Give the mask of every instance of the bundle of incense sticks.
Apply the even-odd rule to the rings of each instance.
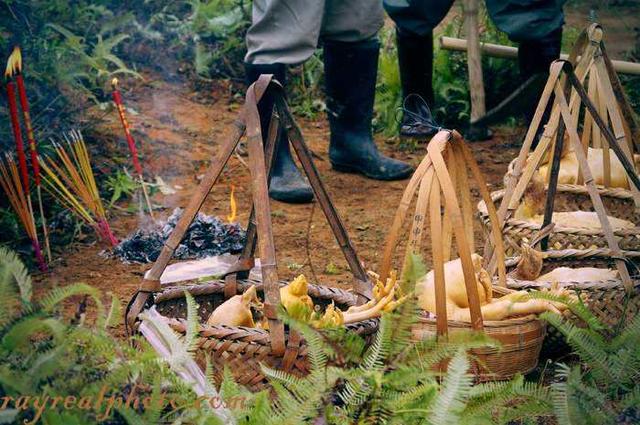
[[[44,259],[37,235],[35,221],[28,200],[28,194],[24,191],[17,165],[11,156],[6,155],[5,161],[0,160],[0,184],[7,196],[12,207],[16,213],[28,236],[30,238],[38,266],[41,271],[47,271],[47,265]]]
[[[63,142],[53,142],[55,157],[40,157],[40,164],[44,173],[43,180],[47,190],[71,211],[93,228],[102,239],[112,246],[116,246],[118,242],[112,232],[107,220],[106,213],[98,191],[87,148],[81,133],[77,131],[73,131],[66,135]]]

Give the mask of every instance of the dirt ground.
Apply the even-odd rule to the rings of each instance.
[[[129,88],[124,94],[127,106],[136,114],[129,114],[134,134],[139,143],[148,180],[160,175],[169,185],[182,187],[173,195],[154,194],[153,202],[162,208],[156,211],[157,218],[164,219],[178,206],[184,207],[199,183],[199,179],[225,139],[229,136],[242,101],[233,97],[226,82],[199,83],[197,90],[188,82],[178,77],[168,79],[146,74],[146,81]],[[369,270],[377,270],[387,232],[407,181],[379,182],[356,175],[339,173],[331,170],[327,150],[329,132],[325,117],[319,115],[316,120],[298,120],[306,141],[317,157],[315,162],[361,260]],[[280,279],[289,279],[302,272],[311,277],[311,266],[320,283],[348,288],[350,277],[348,267],[319,207],[315,209],[309,226],[312,205],[291,205],[272,201],[271,206]],[[100,243],[77,242],[56,253],[49,275],[35,275],[36,296],[51,288],[75,282],[85,282],[98,288],[106,294],[113,293],[126,305],[138,286],[144,273],[152,265],[122,264],[119,260],[98,255],[107,247]],[[469,144],[493,191],[499,188],[508,164],[517,154],[525,128],[494,128],[493,140]],[[238,222],[247,225],[251,197],[248,170],[236,157],[232,157],[218,184],[212,190],[202,210],[208,214],[226,217],[229,212],[230,186],[234,184],[238,207]],[[96,110],[88,114],[104,118],[97,130],[101,151],[121,156],[126,154],[126,146],[115,112],[109,114]],[[127,212],[124,203],[112,211],[111,224],[117,236],[123,238],[140,226],[148,225],[148,219],[138,213]],[[398,151],[395,144],[376,136],[377,145],[387,154],[417,165],[424,155],[426,145],[421,145],[414,152]],[[626,18],[617,22],[609,36],[619,38],[623,43],[610,43],[617,54],[619,47],[633,42],[633,33],[628,26],[637,23]],[[568,22],[583,22],[589,8],[584,4],[568,15]],[[307,238],[312,255],[307,257]],[[605,25],[614,18],[604,16]]]
[[[149,77],[146,83],[126,94],[127,106],[137,113],[129,118],[140,145],[148,180],[159,174],[169,185],[182,187],[176,194],[165,196],[157,192],[152,201],[163,208],[156,211],[157,218],[164,219],[177,207],[184,207],[195,190],[211,159],[215,156],[222,141],[229,136],[241,104],[229,95],[229,89],[220,82],[201,88],[201,93],[213,93],[206,96],[199,95],[189,84],[154,80]],[[317,157],[315,163],[342,219],[361,260],[369,270],[377,270],[387,231],[407,181],[387,182],[373,181],[357,175],[336,172],[331,169],[327,154],[328,126],[323,115],[316,120],[299,120],[306,142]],[[313,213],[308,240],[312,256],[308,259],[306,252],[307,231],[312,205],[293,205],[272,201],[271,208],[278,259],[278,270],[280,278],[289,279],[302,272],[310,276],[312,266],[320,283],[347,288],[351,281],[348,267],[319,207]],[[50,274],[36,276],[38,291],[75,282],[84,282],[100,288],[105,294],[112,292],[125,304],[140,284],[141,276],[151,265],[123,264],[117,259],[98,255],[107,247],[98,241],[93,244],[75,243],[57,254]],[[201,210],[208,214],[226,217],[229,213],[230,185],[234,184],[238,208],[237,220],[245,226],[248,219],[251,193],[248,169],[234,155]],[[517,153],[516,141],[521,137],[521,129],[498,129],[492,141],[474,143],[471,146],[493,190],[497,189],[508,163]],[[119,208],[112,210],[111,224],[117,236],[123,238],[140,226],[148,225],[148,217]],[[110,114],[97,130],[109,143],[101,148],[113,152],[127,152],[116,115]],[[385,153],[417,165],[424,156],[426,145],[421,145],[413,152],[398,151],[394,145],[378,137],[377,142]]]

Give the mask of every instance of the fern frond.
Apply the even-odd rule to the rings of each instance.
[[[53,311],[61,302],[70,297],[78,295],[89,295],[96,304],[98,321],[102,324],[105,319],[105,315],[104,306],[100,298],[100,291],[96,288],[83,283],[77,283],[66,286],[55,288],[48,293],[39,303],[41,309],[46,313]]]
[[[588,364],[599,377],[615,376],[616,369],[612,364],[606,349],[607,343],[602,336],[591,330],[579,328],[569,321],[562,319],[559,315],[545,311],[540,317],[558,329],[565,337],[567,341],[574,351],[580,356],[582,360]]]
[[[63,336],[65,331],[65,326],[57,320],[52,318],[45,318],[34,316],[29,316],[14,324],[5,334],[2,339],[2,345],[5,350],[23,350],[31,344],[31,336],[37,333],[44,332],[51,334],[56,340],[60,340]]]
[[[184,342],[188,351],[194,351],[196,348],[197,338],[199,334],[199,323],[198,309],[199,307],[192,295],[188,291],[184,291],[186,301],[187,311],[187,322],[185,340]]]
[[[111,302],[109,310],[104,323],[104,328],[111,327],[115,327],[122,322],[122,310],[120,302],[116,295],[111,293]]]
[[[595,332],[602,331],[605,327],[600,321],[583,302],[582,298],[578,297],[578,301],[573,301],[567,295],[559,296],[550,292],[536,291],[530,291],[527,296],[527,299],[538,299],[565,304],[575,316],[586,324],[588,328]]]
[[[23,303],[27,304],[31,302],[32,294],[32,285],[31,278],[26,267],[24,265],[15,252],[4,247],[0,247],[0,282],[7,282],[12,280],[17,286]]]
[[[330,345],[325,343],[326,339],[319,330],[313,328],[303,321],[297,319],[286,311],[281,305],[278,312],[279,318],[292,329],[301,334],[305,341],[308,347],[308,355],[312,370],[318,370],[323,369],[326,365],[328,360],[328,356],[334,357],[335,353]]]
[[[401,288],[403,293],[407,294],[415,291],[415,285],[421,278],[427,274],[427,270],[422,258],[418,255],[408,250],[405,259],[402,278],[401,276]]]
[[[637,344],[640,339],[640,315],[636,315],[631,321],[632,322],[627,323],[621,333],[613,338],[613,339],[610,343],[611,351],[614,352],[623,347],[630,345],[637,348]]]
[[[278,369],[273,369],[266,366],[262,364],[261,368],[264,375],[270,380],[274,380],[279,382],[283,384],[284,388],[294,388],[301,385],[303,381],[298,377]]]
[[[468,372],[470,365],[465,352],[463,350],[459,350],[449,363],[442,385],[440,392],[434,401],[431,418],[431,422],[435,425],[444,425],[457,424],[460,416],[464,408],[473,383],[473,378]]]

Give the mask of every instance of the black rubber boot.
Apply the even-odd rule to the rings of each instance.
[[[411,113],[403,113],[400,129],[400,136],[419,138],[431,137],[438,131],[434,128],[418,118],[425,115],[431,116],[430,111],[424,111],[424,103],[412,100],[419,100],[418,95],[422,98],[430,108],[434,106],[434,94],[432,84],[433,60],[433,33],[422,36],[396,28],[396,36],[399,67],[404,103],[403,107]]]
[[[313,192],[307,180],[301,174],[292,158],[289,141],[284,131],[278,139],[269,185],[269,194],[272,199],[288,203],[307,203],[313,200]],[[247,84],[251,84],[262,74],[272,74],[281,84],[285,84],[286,73],[284,64],[245,64],[246,78]],[[258,104],[263,141],[266,141],[269,125],[274,104],[274,100],[271,95],[265,94]]]
[[[528,78],[537,73],[548,74],[551,63],[560,57],[562,34],[562,27],[541,39],[521,42],[519,46],[518,59],[521,81],[525,82]],[[551,101],[544,114],[539,128],[533,141],[532,148],[536,147],[544,131],[544,125],[549,121],[551,110]],[[533,118],[537,104],[537,102],[524,111],[525,118],[527,126],[529,126]],[[542,88],[540,92],[536,97],[538,100],[542,93]]]
[[[326,91],[328,115],[331,132],[329,155],[333,168],[338,171],[359,173],[376,180],[394,180],[403,179],[411,175],[413,168],[404,162],[387,157],[379,153],[372,136],[371,130],[378,60],[379,44],[376,39],[363,42],[349,43],[331,41],[324,44],[324,56]]]

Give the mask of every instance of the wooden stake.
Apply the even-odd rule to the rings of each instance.
[[[478,18],[478,0],[464,0],[463,4],[465,19],[464,24],[468,39],[467,48],[467,57],[470,93],[471,99],[471,121],[477,120],[486,114],[485,99],[485,93],[483,80],[482,63],[479,37]]]

